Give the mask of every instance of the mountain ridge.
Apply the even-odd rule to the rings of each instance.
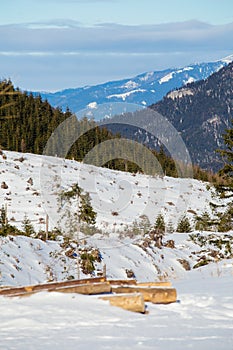
[[[193,161],[204,169],[218,170],[223,164],[221,158],[216,152],[217,149],[225,148],[223,137],[226,129],[230,127],[233,116],[233,103],[232,105],[233,91],[232,83],[233,75],[233,64],[232,62],[205,80],[189,84],[185,87],[176,90],[169,93],[160,101],[149,107],[160,113],[169,120],[180,134],[189,150]]]
[[[154,71],[142,73],[134,77],[108,82],[101,84],[67,89],[51,93],[43,92],[33,92],[34,96],[40,94],[43,99],[47,99],[50,104],[55,107],[59,107],[66,111],[67,107],[74,113],[87,108],[91,109],[100,104],[107,103],[124,102],[136,104],[142,107],[146,107],[161,100],[169,91],[179,88],[191,82],[202,80],[208,78],[209,76],[223,67],[233,60],[233,55],[217,61],[212,62],[192,64],[182,68],[170,68],[159,71]]]

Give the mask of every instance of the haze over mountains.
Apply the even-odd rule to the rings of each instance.
[[[94,86],[88,86],[77,88],[73,88],[60,91],[54,93],[44,92],[40,93],[43,99],[47,99],[52,106],[56,107],[60,107],[64,110],[68,107],[74,113],[86,108],[95,108],[97,105],[105,103],[124,102],[135,104],[145,107],[155,103],[160,100],[170,91],[181,87],[189,83],[208,78],[209,76],[223,67],[233,60],[233,55],[215,62],[202,63],[174,69],[170,68],[162,71],[147,72],[132,78],[115,81],[106,82],[106,83]]]

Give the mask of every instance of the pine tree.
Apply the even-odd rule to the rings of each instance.
[[[2,204],[2,208],[0,210],[1,214],[0,215],[0,223],[1,227],[5,227],[3,226],[7,225],[8,220],[7,219],[7,215],[6,210]]]
[[[94,225],[96,221],[96,213],[93,209],[92,204],[91,206],[91,201],[89,193],[84,193],[86,194],[82,194],[80,200],[81,198],[80,215],[80,221],[86,222],[86,223],[90,225]]]
[[[201,216],[197,216],[196,219],[196,223],[195,228],[196,230],[205,231],[209,230],[213,224],[213,223],[208,213],[207,212],[203,212]]]
[[[220,171],[219,174],[225,178],[226,182],[227,183],[217,186],[217,188],[222,196],[222,197],[227,198],[233,197],[233,119],[232,122],[232,127],[229,129],[227,129],[225,134],[223,135],[226,148],[223,150],[217,150],[222,156],[224,160],[225,163],[223,167]]]
[[[96,213],[93,209],[89,193],[84,193],[82,188],[77,184],[73,184],[70,190],[66,191],[62,191],[60,195],[60,211],[64,204],[68,204],[68,207],[63,215],[66,222],[70,237],[76,232],[78,236],[80,229],[80,224],[83,223],[90,225],[94,225],[96,221]],[[72,204],[75,208],[72,211]]]
[[[34,234],[35,232],[32,224],[31,223],[31,222],[25,213],[24,219],[22,223],[22,227],[23,231],[24,232],[26,236],[30,236]]]
[[[162,214],[158,214],[158,215],[155,222],[154,229],[160,233],[163,234],[165,233],[165,222],[164,218]]]
[[[192,231],[191,226],[189,220],[186,216],[183,216],[178,223],[177,227],[176,232],[181,233],[188,233]]]
[[[7,235],[7,227],[8,225],[7,214],[6,210],[2,204],[2,208],[0,210],[0,235],[4,235],[3,236]]]
[[[221,214],[219,220],[217,227],[218,228],[218,232],[227,232],[233,229],[233,204],[230,204],[227,209],[225,213]]]

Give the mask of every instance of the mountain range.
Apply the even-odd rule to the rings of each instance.
[[[223,161],[220,156],[215,150],[225,148],[223,135],[227,129],[231,128],[231,122],[233,118],[233,62],[229,64],[210,76],[206,79],[198,82],[194,82],[170,92],[160,101],[150,106],[150,108],[113,117],[111,121],[114,127],[110,127],[112,131],[121,133],[124,137],[138,140],[141,143],[145,144],[151,148],[155,148],[161,144],[158,141],[166,131],[166,127],[161,127],[162,120],[166,120],[171,123],[175,131],[170,140],[170,148],[169,153],[175,146],[175,141],[174,134],[180,135],[189,153],[193,164],[198,164],[201,168],[216,171],[223,167]],[[152,131],[159,128],[160,130],[156,140]],[[140,130],[134,127],[140,123]],[[157,113],[149,113],[150,109]],[[132,128],[133,121],[137,123]],[[157,124],[156,128],[151,126]],[[166,148],[166,138],[165,143]]]
[[[223,67],[233,60],[233,56],[230,56],[214,62],[195,64],[180,68],[171,68],[161,71],[157,71],[147,72],[128,79],[107,82],[103,84],[92,86],[87,86],[67,89],[55,92],[41,92],[40,94],[43,99],[47,99],[50,104],[55,107],[60,107],[65,111],[67,107],[74,113],[86,108],[94,108],[101,104],[106,103],[123,102],[135,104],[146,107],[160,100],[170,91],[181,87],[189,83],[208,78],[209,76]],[[38,92],[34,92],[34,95],[38,95]]]
[[[181,136],[187,147],[194,163],[199,165],[204,169],[219,170],[222,166],[223,162],[220,156],[215,150],[225,148],[223,136],[227,129],[231,128],[231,122],[233,118],[233,63],[230,64],[212,75],[208,79],[198,82],[189,84],[185,87],[179,89],[170,93],[162,100],[150,107],[164,116],[171,122]]]

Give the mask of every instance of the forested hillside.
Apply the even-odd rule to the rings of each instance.
[[[3,80],[0,84],[0,131],[1,135],[0,144],[0,148],[13,151],[18,151],[38,154],[42,154],[47,142],[52,134],[61,123],[72,116],[71,111],[62,112],[60,108],[54,108],[46,101],[42,101],[41,96],[34,96],[26,92],[22,92],[9,81]],[[110,131],[105,127],[98,127],[95,121],[84,118],[78,121],[75,116],[70,128],[65,130],[65,134],[61,138],[70,138],[75,128],[81,130],[89,128],[88,132],[83,134],[71,147],[67,157],[82,161],[86,154],[97,145],[105,141],[120,137],[121,128],[114,132]],[[150,174],[154,173],[153,165],[146,162],[148,152],[146,147],[140,148],[141,164],[146,163],[144,170],[133,162],[125,160],[123,156],[119,155],[118,159],[114,159],[107,162],[102,161],[101,165],[114,169],[133,172],[141,171]],[[153,155],[157,158],[163,170],[166,175],[176,177],[177,173],[174,161],[165,153],[162,148],[158,151],[152,150]],[[204,180],[210,179],[207,174],[201,171],[199,167],[194,167],[194,177]],[[100,162],[105,154],[110,153],[109,144],[106,143],[105,150],[102,146],[102,153],[97,155]],[[55,149],[51,151],[51,155],[59,154],[59,150]],[[135,144],[132,140],[132,152],[135,152]]]
[[[216,149],[224,147],[223,136],[225,130],[231,126],[231,121],[233,117],[233,62],[205,80],[198,82],[189,84],[184,88],[171,92],[161,101],[151,106],[151,108],[165,116],[175,127],[181,135],[191,155],[193,162],[206,169],[218,170],[222,167],[223,163],[220,156],[216,153]]]
[[[42,101],[40,96],[35,97],[27,92],[22,92],[14,87],[10,81],[2,81],[0,84],[0,114],[1,136],[0,144],[1,148],[14,151],[18,151],[42,154],[48,140],[51,135],[62,122],[73,115],[69,110],[63,113],[60,108],[54,108],[46,101]],[[97,144],[107,139],[113,138],[113,134],[104,128],[98,128],[94,122],[84,119],[75,123],[82,128],[82,124],[89,124],[90,130],[88,135],[83,135],[73,147],[69,155],[79,160],[83,159],[84,155]]]
[[[61,123],[73,115],[70,111],[63,112],[58,108],[53,108],[47,101],[43,101],[39,95],[35,97],[14,87],[11,81],[2,81],[0,84],[0,119],[1,133],[0,148],[13,151],[30,152],[28,153],[42,154],[47,142],[52,134]],[[68,158],[72,158],[81,161],[89,151],[93,149],[95,145],[111,139],[120,137],[119,133],[114,134],[104,127],[98,127],[94,121],[84,118],[81,120],[74,119],[74,127],[64,131],[66,135],[62,135],[63,138],[71,136],[75,128],[81,130],[88,128],[90,130],[82,135],[73,145],[69,151]],[[126,170],[134,172],[141,170],[136,164],[122,159],[108,161],[108,164],[101,164],[113,169]],[[162,150],[157,154],[166,173],[171,175],[176,176],[175,166],[173,160],[167,157]],[[103,154],[97,155],[101,158]],[[51,154],[56,154],[55,150]],[[108,151],[107,146],[106,144],[106,152]],[[149,168],[148,172],[151,172]]]

